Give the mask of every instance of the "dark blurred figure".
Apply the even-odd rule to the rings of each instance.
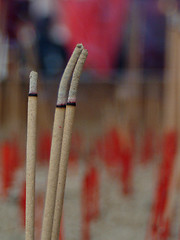
[[[2,0],[2,13],[1,18],[2,26],[1,31],[5,39],[8,39],[8,74],[10,79],[11,72],[16,71],[17,76],[19,72],[26,72],[28,65],[30,69],[35,66],[34,61],[32,58],[33,53],[29,54],[32,50],[34,46],[34,41],[35,37],[33,33],[33,28],[29,12],[29,7],[30,5],[29,0]]]
[[[1,13],[2,11],[4,33],[8,36],[9,40],[14,42],[15,41],[17,40],[17,34],[19,26],[24,23],[28,21],[29,21],[29,10],[28,12],[29,6],[29,1],[27,0],[1,0],[2,2],[2,8]]]
[[[49,16],[48,16],[38,20],[36,26],[38,27],[36,28],[37,34],[37,43],[39,59],[39,66],[41,71],[43,75],[43,77],[50,78],[57,77],[55,76],[59,75],[62,70],[65,66],[67,58],[65,46],[61,45],[57,38],[53,36],[52,32],[53,24],[53,19]]]
[[[123,36],[123,47],[119,49],[118,53],[116,68],[122,69],[127,68],[132,70],[145,68],[143,70],[162,70],[164,67],[164,62],[165,40],[166,18],[164,13],[160,10],[158,0],[132,0],[128,14],[128,23]]]
[[[165,14],[160,11],[157,0],[142,0],[144,1],[139,1],[139,4],[141,4],[143,16],[144,26],[142,29],[142,36],[144,39],[143,63],[143,67],[146,69],[162,69],[164,68],[164,64],[165,42],[165,37],[166,21]]]
[[[0,17],[0,33],[2,31],[4,36],[8,37],[9,44],[9,48],[16,52],[15,54],[21,66],[21,72],[25,72],[38,67],[44,78],[53,78],[57,76],[64,68],[66,61],[66,50],[64,46],[60,42],[58,38],[54,37],[52,31],[54,24],[54,19],[51,18],[51,15],[37,17],[34,9],[31,9],[31,5],[36,4],[36,1],[22,0],[0,0],[0,7],[2,13]],[[38,11],[41,11],[41,6],[38,6]],[[58,33],[58,28],[54,30]]]

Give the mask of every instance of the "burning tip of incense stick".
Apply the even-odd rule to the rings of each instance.
[[[37,81],[38,73],[34,71],[31,71],[30,76],[30,83],[29,90],[29,94],[37,94]]]
[[[80,43],[76,45],[78,48],[83,48],[83,44],[81,43]]]
[[[76,65],[74,71],[72,78],[72,81],[70,87],[68,98],[68,105],[72,105],[72,104],[76,103],[77,88],[79,83],[80,78],[83,68],[85,62],[88,55],[88,53],[87,49],[83,49],[78,60]]]
[[[69,85],[73,72],[79,57],[81,53],[84,48],[82,43],[78,43],[75,48],[64,71],[63,75],[61,79],[60,85],[58,93],[57,103],[57,107],[65,107],[67,102],[68,91],[69,89]]]

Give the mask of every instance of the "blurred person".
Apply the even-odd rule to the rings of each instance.
[[[40,71],[42,71],[43,77],[54,77],[64,68],[66,60],[66,51],[63,45],[55,34],[57,29],[54,23],[55,22],[50,13],[50,8],[52,9],[56,8],[50,0],[47,6],[45,0],[41,1],[19,0],[6,0],[8,1],[1,0],[1,6],[6,10],[3,19],[3,25],[4,35],[6,35],[8,39],[9,45],[9,59],[13,65],[14,58],[18,59],[21,74],[26,75],[28,70],[29,72],[31,68],[35,69],[40,68]]]
[[[34,37],[33,27],[29,13],[29,0],[8,0],[3,2],[3,7],[4,11],[3,20],[3,33],[4,37],[8,39],[9,65],[10,69],[8,70],[11,71],[13,64],[14,66],[19,64],[20,70],[21,71],[23,71],[27,68],[23,66],[26,65],[26,66],[35,67],[30,63],[32,62],[31,57],[28,50],[31,48],[31,52],[34,53],[32,49],[34,42]],[[15,62],[19,62],[16,65]],[[18,70],[19,72],[19,69],[15,69]]]
[[[51,16],[47,16],[40,19],[36,22],[37,41],[37,45],[39,58],[39,66],[44,78],[48,79],[49,78],[53,78],[57,76],[61,73],[65,66],[67,59],[66,53],[66,49],[64,45],[61,41],[55,30],[53,28],[56,26],[53,26],[53,19]]]
[[[30,9],[31,15],[34,21],[36,29],[37,37],[37,44],[39,60],[39,66],[44,78],[49,79],[53,78],[57,76],[61,73],[64,68],[67,61],[66,46],[65,48],[66,43],[66,39],[64,37],[65,33],[61,27],[58,21],[58,17],[56,13],[56,1],[44,0],[37,0],[35,1],[31,1]]]
[[[17,40],[17,32],[20,25],[30,20],[29,17],[29,11],[28,13],[29,5],[29,1],[27,0],[6,0],[6,2],[4,2],[4,7],[6,11],[5,22],[5,33],[8,37],[11,43],[15,43]]]
[[[52,16],[55,14],[56,5],[54,4],[56,4],[56,0],[31,0],[30,7],[30,12],[33,18],[38,19],[42,19],[47,17]]]
[[[123,40],[123,49],[121,52],[119,49],[119,55],[117,61],[117,68],[125,68],[127,63],[129,68],[129,55],[135,56],[134,59],[135,64],[137,67],[139,58],[141,60],[138,68],[143,68],[146,70],[158,70],[162,71],[164,67],[165,38],[166,22],[166,16],[168,12],[173,11],[177,8],[180,1],[172,0],[142,0],[133,0],[130,6],[130,16],[128,20],[128,25],[125,32]],[[131,51],[134,46],[134,53]]]
[[[153,70],[157,69],[162,70],[164,67],[164,63],[165,41],[165,18],[164,14],[160,11],[158,4],[158,1],[154,0],[146,0],[140,3],[139,3],[143,9],[142,13],[143,13],[144,26],[142,29],[142,36],[144,40],[143,65],[144,69],[149,69]]]
[[[3,8],[2,11],[4,15],[1,15],[1,20],[3,16],[3,22],[2,26],[3,32],[3,36],[5,44],[2,51],[0,53],[3,60],[6,59],[7,72],[4,78],[8,81],[4,84],[3,97],[3,104],[6,108],[2,107],[2,121],[7,127],[7,131],[8,133],[12,132],[16,134],[22,125],[21,119],[21,115],[24,110],[21,103],[22,103],[21,84],[22,79],[28,79],[23,77],[23,73],[26,77],[28,73],[32,67],[31,62],[31,58],[29,52],[34,53],[32,46],[33,45],[31,33],[29,35],[29,29],[33,28],[31,22],[29,11],[29,0],[1,0],[3,4]],[[26,33],[22,35],[23,29],[27,29]],[[27,45],[27,39],[28,41],[28,48]]]

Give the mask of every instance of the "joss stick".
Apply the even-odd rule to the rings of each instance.
[[[165,132],[174,131],[176,126],[176,108],[177,100],[175,95],[176,91],[176,79],[177,75],[176,70],[176,63],[177,53],[176,49],[177,43],[177,32],[174,25],[176,20],[176,16],[171,16],[168,23],[167,30],[167,36],[169,45],[166,50],[167,52],[167,70],[168,70],[165,76],[165,85],[166,83],[165,90],[165,95],[164,116],[164,120],[165,118],[164,126],[164,130]]]
[[[36,156],[36,141],[37,119],[37,79],[38,75],[37,73],[32,71],[30,74],[30,85],[29,90],[28,105],[28,109],[27,130],[27,142],[26,163],[26,220],[25,239],[28,240],[34,240],[34,231],[35,209],[35,178]]]
[[[87,50],[83,49],[82,53],[81,54],[75,67],[69,92],[68,99],[65,116],[65,120],[64,127],[62,144],[60,161],[59,168],[58,184],[57,189],[54,216],[53,226],[51,240],[57,240],[59,236],[60,224],[62,213],[64,194],[67,170],[68,161],[70,149],[71,140],[74,118],[76,106],[76,98],[78,85],[79,81],[83,68],[85,62],[88,54]]]
[[[176,201],[178,183],[180,175],[180,156],[179,145],[180,145],[178,142],[178,150],[177,155],[175,158],[174,164],[173,165],[173,169],[171,175],[171,179],[168,193],[166,207],[165,206],[164,219],[167,220],[171,220]],[[175,65],[177,72],[176,81],[177,90],[176,88],[177,100],[177,126],[178,138],[180,135],[180,125],[178,124],[180,121],[180,91],[179,93],[180,87],[180,71],[178,65],[180,58],[180,49],[179,45],[180,41],[180,34],[179,23],[180,19],[177,19],[176,32],[177,32],[176,47],[177,56],[176,57],[176,67]],[[179,18],[180,16],[176,16]]]
[[[58,94],[57,103],[55,111],[52,139],[50,158],[48,177],[45,204],[43,220],[41,240],[50,240],[51,236],[53,221],[55,203],[56,197],[56,193],[58,177],[59,164],[62,139],[63,130],[64,122],[64,118],[66,107],[68,91],[70,80],[76,63],[83,48],[82,44],[78,44],[75,49],[71,57],[63,74],[60,84]]]
[[[157,235],[159,230],[160,221],[163,216],[167,215],[164,207],[165,203],[167,207],[169,186],[171,179],[172,175],[171,170],[175,161],[174,157],[176,153],[176,146],[173,146],[174,150],[172,154],[172,144],[174,145],[176,141],[176,123],[177,101],[176,97],[177,91],[177,74],[176,70],[177,58],[177,48],[176,50],[177,42],[177,32],[175,26],[175,21],[174,16],[169,16],[167,28],[166,64],[168,70],[165,76],[166,84],[165,88],[164,105],[164,130],[163,128],[165,134],[164,138],[163,153],[163,157],[162,162],[160,166],[158,178],[158,185],[155,200],[153,204],[154,205],[150,224],[150,235],[147,231],[147,239],[152,239],[152,235]],[[156,230],[154,230],[154,226],[156,226]],[[162,207],[156,207],[161,206]]]

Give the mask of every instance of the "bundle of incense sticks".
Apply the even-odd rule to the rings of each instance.
[[[76,103],[76,99],[79,80],[88,54],[87,50],[83,48],[83,44],[77,44],[77,45],[66,67],[60,82],[55,112],[51,147],[49,167],[46,195],[43,219],[42,227],[41,240],[58,240],[59,236],[60,224],[62,212],[65,186],[68,161],[70,149],[72,131],[74,119]],[[30,78],[30,85],[28,105],[28,118],[27,141],[26,166],[26,240],[34,240],[34,217],[35,181],[36,139],[36,129],[37,107],[37,73],[31,71]]]

